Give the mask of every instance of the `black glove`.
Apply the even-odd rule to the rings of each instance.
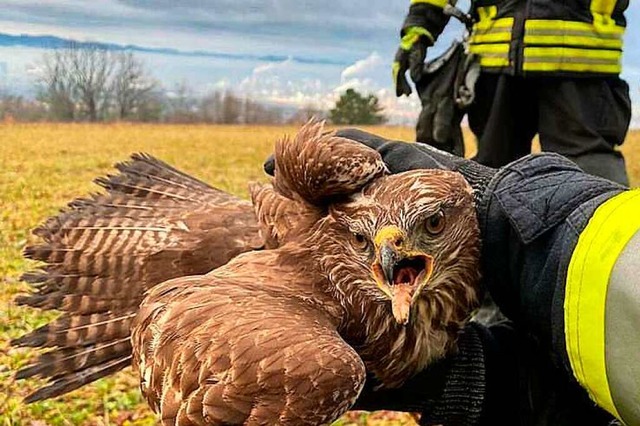
[[[423,371],[409,380],[401,388],[375,390],[375,379],[369,378],[353,409],[373,411],[378,410],[389,410],[421,413],[421,425],[433,425],[468,426],[482,424],[500,424],[493,420],[513,419],[517,412],[517,363],[512,351],[516,341],[513,328],[507,323],[495,326],[489,329],[472,321],[461,331],[456,352],[444,359],[432,364]]]
[[[337,136],[357,141],[377,150],[381,155],[391,173],[398,173],[410,170],[421,169],[437,169],[455,171],[461,173],[472,187],[477,202],[479,202],[487,186],[498,170],[478,164],[474,161],[458,157],[424,144],[393,141],[356,129],[351,128],[338,131]]]
[[[443,30],[449,18],[443,12],[443,8],[426,3],[418,3],[411,6],[401,30],[401,43],[394,60],[393,67],[393,79],[397,96],[410,95],[412,91],[406,77],[406,71],[410,71],[411,79],[417,83],[421,79],[426,56],[427,48],[433,45],[436,39]]]
[[[424,144],[394,141],[354,128],[349,128],[336,131],[337,136],[353,140],[378,151],[391,173],[400,173],[406,171],[420,169],[436,169],[454,171],[461,173],[472,187],[477,202],[479,202],[487,186],[497,170],[463,158],[458,157]],[[272,154],[266,161],[263,166],[266,173],[273,176],[275,168],[275,162]]]

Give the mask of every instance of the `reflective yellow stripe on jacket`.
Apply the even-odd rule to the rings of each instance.
[[[605,331],[607,294],[614,265],[627,244],[640,229],[640,189],[621,193],[605,202],[598,208],[581,234],[571,259],[567,276],[564,310],[566,347],[573,373],[582,386],[587,389],[593,400],[612,414],[620,418],[619,411],[616,407],[610,387],[610,381],[607,376],[606,341]],[[630,281],[627,285],[635,285]],[[629,380],[637,380],[632,376]]]
[[[525,22],[524,53],[523,71],[569,71],[607,73],[621,73],[622,43],[624,28],[616,25],[611,20],[609,25],[596,25],[596,23],[587,23],[553,20],[529,20]]]
[[[479,21],[474,25],[469,44],[469,52],[480,55],[480,62],[482,67],[505,67],[510,65],[509,57],[510,44],[514,22],[514,18],[510,17],[495,19],[497,12],[497,6],[479,7],[478,9]]]
[[[443,8],[445,7],[449,0],[411,0],[411,4],[417,4],[424,3]]]
[[[516,24],[514,17],[501,17],[500,1],[496,6],[478,7],[477,12],[479,20],[474,27],[470,40],[469,51],[481,55],[481,65],[485,68],[512,68],[517,66],[522,68],[514,71],[537,72],[553,72],[615,74],[621,73],[621,67],[624,27],[617,24],[612,17],[618,0],[593,0],[584,4],[591,13],[591,21],[568,20],[571,16],[559,5],[555,11],[546,17],[541,13],[528,17],[524,23],[524,34],[520,34],[521,26]],[[437,3],[441,0],[422,0]],[[512,33],[518,27],[518,34]]]

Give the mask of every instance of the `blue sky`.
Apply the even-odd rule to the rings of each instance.
[[[0,32],[8,34],[51,35],[85,41],[94,41],[190,51],[200,50],[218,54],[233,54],[235,59],[217,56],[201,57],[146,53],[140,54],[156,77],[169,87],[185,79],[198,94],[217,89],[229,89],[268,102],[289,106],[314,105],[318,107],[329,107],[340,92],[349,86],[378,95],[395,122],[411,123],[419,111],[416,98],[397,100],[392,94],[390,66],[397,44],[398,31],[409,4],[409,0],[180,0],[52,0],[48,1],[1,0]],[[43,50],[30,46],[0,47],[0,82],[6,90],[20,92],[29,91]],[[633,0],[627,15],[630,24],[627,36],[624,77],[630,82],[636,106],[636,123],[640,126],[640,5]],[[433,53],[446,47],[462,31],[459,25],[450,25]]]

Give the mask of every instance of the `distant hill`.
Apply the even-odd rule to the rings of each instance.
[[[281,62],[289,59],[295,62],[303,64],[312,64],[335,65],[343,66],[350,64],[347,62],[322,58],[298,57],[296,56],[290,57],[282,55],[267,55],[261,56],[255,55],[235,54],[196,50],[194,51],[189,51],[167,48],[154,48],[130,44],[124,45],[95,41],[79,41],[71,39],[48,35],[32,35],[24,34],[16,35],[4,33],[0,33],[0,47],[14,47],[18,46],[45,49],[65,48],[71,44],[82,47],[96,47],[119,51],[125,50],[144,53],[167,55],[199,57],[203,57],[232,60],[254,60],[262,62]]]

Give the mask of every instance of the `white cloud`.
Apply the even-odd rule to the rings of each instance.
[[[279,72],[284,71],[291,68],[294,64],[293,57],[289,56],[286,60],[279,62],[273,62],[257,65],[259,66],[255,67],[252,74],[255,76],[266,73],[271,72]]]
[[[373,68],[379,66],[383,63],[383,59],[378,53],[374,51],[365,59],[356,61],[353,65],[351,65],[344,69],[341,74],[341,79],[343,82],[358,76],[362,74],[365,74]]]

